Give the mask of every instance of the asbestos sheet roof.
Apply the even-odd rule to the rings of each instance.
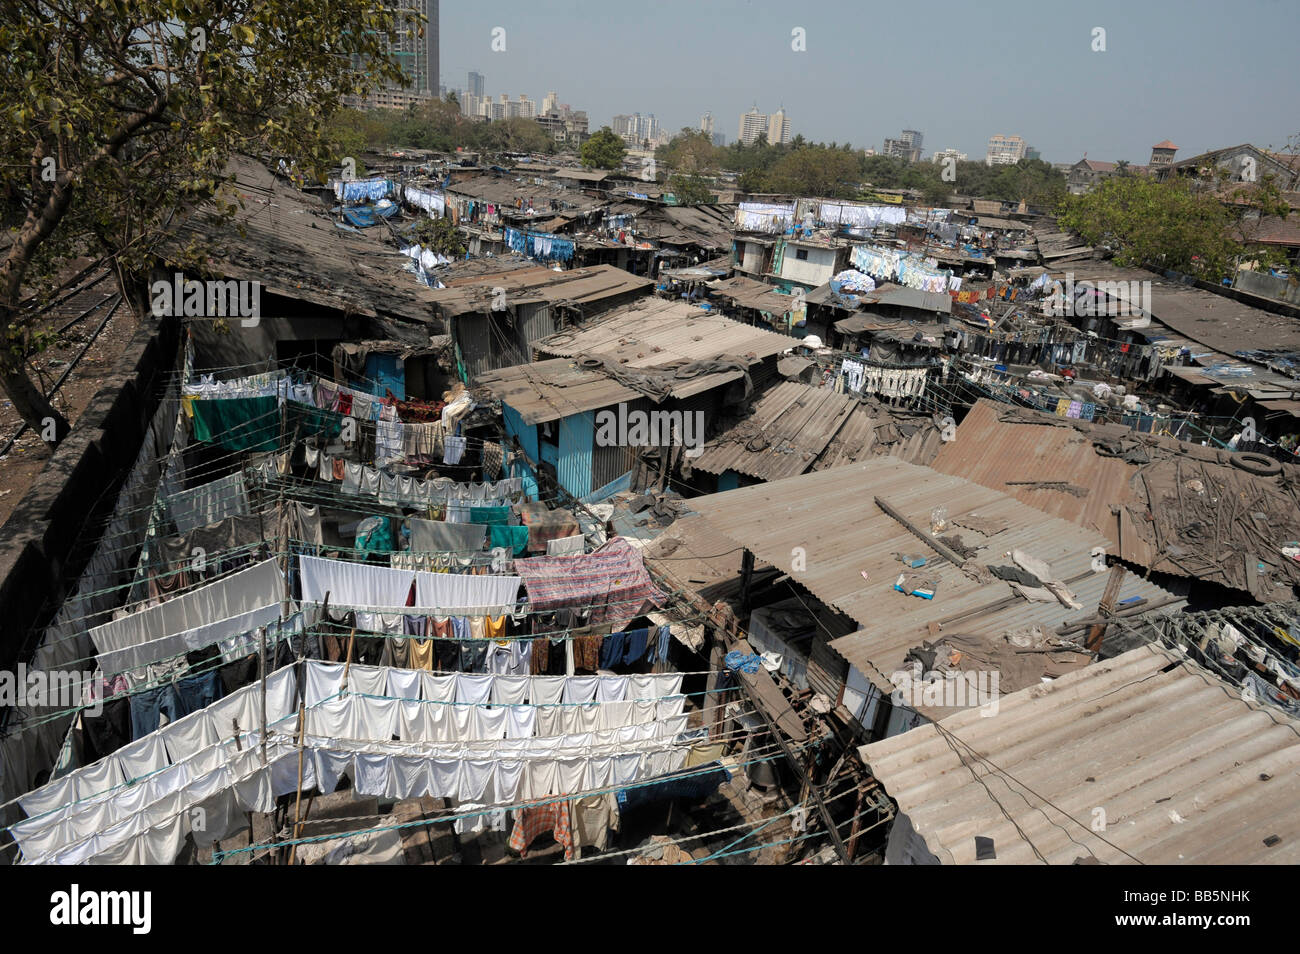
[[[645,397],[641,392],[620,382],[600,368],[582,368],[573,358],[580,356],[602,356],[628,369],[653,372],[683,362],[708,362],[722,355],[742,359],[751,364],[789,348],[792,338],[767,332],[673,301],[649,298],[613,312],[600,322],[579,326],[538,341],[534,346],[541,354],[559,354],[563,357],[493,371],[475,378],[475,386],[485,386],[522,416],[526,425],[549,421]],[[674,377],[674,367],[662,373],[670,398],[685,398],[742,379],[742,371],[731,369]]]
[[[788,350],[795,343],[790,337],[753,327],[679,301],[647,298],[613,311],[599,319],[547,337],[536,344],[538,352],[566,357],[585,355],[607,356],[631,368],[657,367],[676,360],[705,361],[724,355],[749,359],[750,363]],[[728,379],[738,377],[734,372]]]
[[[937,450],[939,432],[929,417],[900,419],[896,424],[888,409],[863,404],[855,394],[838,394],[832,389],[785,381],[766,393],[752,408],[751,415],[708,441],[701,456],[691,461],[692,468],[716,475],[731,470],[765,480],[775,480],[819,468],[825,458],[846,464],[873,455],[906,452],[910,440],[919,434],[933,436],[932,446]],[[832,442],[844,432],[844,437],[826,454]]]
[[[768,284],[740,275],[712,282],[708,285],[712,293],[733,302],[738,306],[751,308],[769,313],[783,315],[789,311],[794,302],[793,296],[783,294]]]
[[[473,382],[476,387],[486,387],[492,395],[520,414],[524,423],[529,425],[551,421],[641,398],[640,393],[618,382],[599,370],[589,370],[578,367],[575,362],[562,358],[509,367],[479,375]]]
[[[1079,265],[1071,270],[1076,282],[1151,282],[1150,301],[1147,307],[1156,322],[1204,346],[1228,355],[1244,349],[1258,350],[1269,349],[1300,351],[1300,320],[1266,311],[1196,287],[1168,280],[1155,273],[1137,269],[1122,269],[1106,264]]]
[[[1300,538],[1300,467],[1281,464],[1278,476],[1254,476],[1232,464],[1233,453],[1132,431],[1117,425],[1094,425],[980,399],[957,429],[956,439],[942,446],[932,465],[937,470],[967,478],[1111,539],[1123,560],[1161,572],[1207,580],[1247,592],[1264,602],[1294,599],[1294,588],[1300,585],[1300,566],[1279,553],[1283,543]],[[1132,459],[1112,456],[1115,448]]]
[[[586,304],[617,296],[650,290],[653,286],[653,280],[633,275],[609,264],[558,272],[546,267],[527,268],[482,275],[464,282],[453,281],[450,287],[432,292],[433,299],[442,313],[448,316],[489,310],[497,287],[505,289],[507,302],[512,305],[544,302]]]
[[[977,836],[992,839],[996,857],[987,864],[1071,864],[1081,857],[1107,864],[1295,864],[1300,861],[1300,803],[1291,795],[1300,779],[1300,724],[1267,707],[1243,701],[1238,693],[1203,669],[1152,645],[1001,698],[994,716],[967,711],[859,749],[865,764],[899,806],[897,825],[907,824],[924,843],[911,849],[922,863],[975,864]],[[1105,812],[1105,831],[1093,830],[1099,805]]]
[[[1105,537],[1053,517],[988,488],[890,457],[877,457],[869,461],[693,499],[690,505],[721,533],[786,572],[819,599],[855,620],[863,628],[830,644],[834,650],[887,692],[893,688],[888,676],[901,668],[909,649],[950,632],[972,638],[991,651],[1006,649],[1005,634],[1039,625],[1044,633],[1096,609],[1108,574],[1092,571],[1092,549],[1111,545]],[[1066,582],[1084,606],[1076,610],[1055,602],[1028,602],[1003,581],[979,582],[941,557],[873,502],[878,495],[928,534],[932,511],[945,506],[951,523],[945,534],[959,533],[965,546],[981,548],[972,559],[980,566],[1009,564],[1006,552],[1017,548],[1050,565],[1055,578]],[[897,553],[924,553],[928,564],[916,572],[939,581],[932,601],[895,591],[892,586],[904,569]],[[1120,599],[1148,593],[1162,600],[1169,594],[1132,576]],[[1080,664],[1088,658],[1070,652],[1057,661],[1062,667]]]
[[[339,229],[321,202],[280,179],[259,162],[246,157],[234,157],[227,170],[236,176],[232,196],[242,203],[230,222],[212,218],[209,207],[202,207],[178,229],[177,245],[182,247],[195,238],[202,244],[208,269],[226,278],[260,282],[264,291],[340,311],[366,316],[389,315],[425,323],[433,319],[433,290],[419,282],[408,266],[411,260],[386,240],[386,228],[372,230],[373,235]]]
[[[536,217],[544,217],[549,211],[549,199],[555,199],[568,205],[566,212],[579,213],[596,209],[604,204],[603,200],[589,197],[577,190],[564,188],[557,185],[538,185],[529,177],[525,178],[485,175],[451,184],[445,189],[447,193],[483,200],[503,207],[505,213],[516,215],[523,214],[515,206],[516,200],[523,200],[526,207],[528,200],[532,200]],[[517,171],[528,176],[526,168]]]

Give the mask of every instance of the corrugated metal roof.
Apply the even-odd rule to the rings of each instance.
[[[228,171],[235,175],[234,189],[242,203],[230,221],[212,217],[209,206],[198,207],[163,253],[177,252],[195,238],[204,244],[204,260],[212,272],[229,278],[259,281],[263,291],[349,313],[370,316],[388,314],[423,322],[432,321],[434,292],[407,270],[410,260],[377,236],[339,229],[319,201],[275,176],[262,163],[239,155],[230,161]]]
[[[485,386],[522,416],[525,423],[534,424],[641,398],[642,393],[617,381],[599,369],[580,369],[570,356],[603,356],[630,369],[651,370],[682,361],[708,361],[723,355],[745,359],[752,363],[792,347],[791,338],[757,329],[682,303],[649,298],[615,311],[602,321],[581,325],[537,342],[535,348],[542,354],[559,354],[564,357],[501,369],[477,376],[474,384]],[[671,381],[670,397],[687,398],[742,378],[739,370],[724,370]]]
[[[820,599],[857,621],[862,629],[830,644],[847,660],[883,688],[893,688],[887,676],[901,667],[908,650],[946,631],[998,640],[1008,631],[1038,624],[1046,631],[1096,608],[1107,574],[1092,571],[1092,548],[1112,546],[1107,538],[1041,512],[986,487],[888,456],[856,464],[693,499],[690,505],[722,533],[784,571]],[[960,533],[966,545],[985,547],[973,560],[980,565],[1009,564],[1006,552],[1018,548],[1043,561],[1078,594],[1083,610],[1023,599],[1005,582],[978,583],[934,552],[874,503],[873,497],[881,496],[917,526],[928,529],[933,509],[947,507],[953,531]],[[924,553],[929,561],[922,573],[939,581],[936,597],[929,601],[892,590],[894,581],[904,569],[896,553]],[[1007,528],[989,537],[959,524],[966,514],[1004,523]],[[1149,593],[1163,599],[1167,591],[1132,577],[1120,597]],[[937,634],[929,633],[929,623],[942,624]]]
[[[749,417],[708,441],[701,456],[691,462],[692,468],[715,474],[730,470],[767,480],[797,475],[808,469],[860,402],[854,394],[840,394],[829,388],[817,388],[795,382],[783,382],[765,394],[753,407]]]
[[[743,307],[748,307],[774,314],[783,315],[790,310],[795,299],[778,291],[771,285],[740,275],[708,283],[710,290],[716,295],[726,298]]]
[[[719,475],[729,469],[765,480],[774,480],[837,464],[850,463],[873,455],[893,453],[910,460],[908,450],[922,453],[926,435],[934,435],[933,448],[937,450],[938,430],[928,416],[895,419],[885,407],[864,405],[856,395],[836,393],[833,389],[785,381],[766,393],[753,407],[751,415],[707,442],[703,454],[691,462],[692,468]]]
[[[1107,264],[1081,263],[1070,270],[1075,282],[1151,282],[1150,301],[1147,306],[1155,321],[1194,341],[1230,356],[1241,349],[1280,349],[1300,351],[1300,321],[1244,304],[1234,299],[1195,287],[1168,280],[1156,273],[1138,269],[1123,269]]]
[[[1211,674],[1159,647],[1147,646],[1000,699],[995,716],[968,711],[861,748],[863,760],[899,806],[899,823],[909,824],[941,864],[968,864],[976,861],[975,836],[992,838],[997,864],[1072,863],[1081,856],[1110,864],[1295,864],[1300,861],[1300,805],[1292,794],[1300,777],[1300,724],[1256,703],[1249,703]]]
[[[528,425],[557,420],[572,415],[612,406],[625,401],[633,401],[641,397],[639,393],[599,371],[579,368],[573,361],[561,358],[504,368],[484,373],[475,378],[474,385],[488,388],[492,395],[517,412]]]
[[[1195,577],[1246,591],[1265,602],[1294,599],[1293,586],[1300,584],[1300,567],[1279,553],[1282,543],[1300,538],[1300,505],[1294,489],[1300,485],[1300,468],[1282,464],[1283,476],[1253,476],[1233,465],[1230,452],[1137,432],[1115,425],[1094,425],[980,399],[959,426],[955,440],[944,445],[932,463],[936,470],[959,475],[1110,538],[1121,559],[1162,572]],[[1096,444],[1117,439],[1133,442],[1151,461],[1142,465],[1097,452]],[[1066,490],[1062,484],[1087,492],[1081,496]]]
[[[611,312],[599,319],[553,335],[537,344],[538,351],[557,356],[600,355],[609,357],[631,368],[655,367],[677,360],[702,361],[725,355],[748,358],[752,361],[783,352],[793,347],[796,342],[787,336],[756,328],[678,301],[648,298]]]
[[[511,306],[542,302],[572,302],[580,304],[597,302],[610,297],[648,291],[653,287],[653,280],[637,276],[611,265],[599,265],[591,267],[558,272],[541,266],[475,276],[465,281],[454,280],[447,283],[450,287],[432,292],[433,300],[444,315],[452,316],[469,312],[488,311],[494,298],[494,288],[505,288],[507,301]]]

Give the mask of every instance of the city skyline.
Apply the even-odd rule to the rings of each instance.
[[[938,0],[937,20],[964,24],[936,39],[937,53],[970,58],[972,49],[998,52],[988,66],[972,67],[971,89],[979,92],[979,109],[955,111],[950,77],[915,73],[905,44],[883,45],[866,61],[856,54],[854,32],[842,29],[852,5],[835,0],[792,13],[773,4],[723,0],[704,6],[666,0],[651,12],[633,4],[599,10],[585,0],[562,0],[545,8],[507,0],[488,8],[441,4],[442,84],[461,89],[469,69],[484,74],[491,89],[542,91],[569,90],[561,98],[590,115],[593,132],[635,104],[655,114],[665,132],[699,128],[699,116],[709,111],[731,139],[736,119],[756,101],[782,105],[792,120],[791,135],[878,150],[901,129],[923,130],[929,143],[984,158],[990,137],[1003,132],[1020,136],[1051,162],[1075,162],[1082,156],[1145,163],[1153,144],[1168,138],[1181,144],[1180,157],[1247,141],[1280,149],[1300,128],[1291,105],[1300,93],[1287,38],[1300,23],[1300,8],[1269,0],[1246,0],[1242,14],[1226,22],[1206,0],[1189,0],[1175,20],[1165,11],[1105,0],[1079,11],[1007,2],[1004,16],[970,19],[968,7],[953,0]],[[694,27],[687,35],[673,28],[674,14],[690,17]],[[806,53],[791,50],[796,27],[806,33]],[[491,51],[494,28],[504,29],[505,51]],[[556,49],[582,48],[583,57],[556,57]],[[1094,51],[1097,27],[1105,30],[1105,51]],[[1251,62],[1250,82],[1231,66]],[[1259,31],[1261,18],[1277,28]]]

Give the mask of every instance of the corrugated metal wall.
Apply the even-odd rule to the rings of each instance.
[[[556,317],[549,304],[544,302],[516,306],[515,321],[519,342],[520,364],[531,361],[534,350],[533,346],[538,341],[558,331]]]
[[[847,679],[849,665],[845,659],[829,646],[829,642],[825,636],[819,634],[813,642],[807,672],[809,685],[816,691],[825,695],[838,705]]]
[[[452,332],[465,371],[471,381],[479,375],[494,369],[490,340],[488,321],[483,314],[465,314],[454,317],[451,324]]]
[[[593,412],[585,412],[560,419],[559,425],[559,456],[557,466],[557,475],[560,485],[577,498],[591,493],[593,486],[593,447],[595,431]]]

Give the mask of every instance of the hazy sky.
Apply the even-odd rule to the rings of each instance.
[[[441,82],[451,89],[465,88],[471,68],[485,74],[485,92],[540,100],[551,89],[575,109],[587,109],[593,131],[619,113],[653,113],[671,133],[712,111],[718,131],[735,141],[740,114],[755,104],[767,114],[784,105],[794,132],[811,139],[876,147],[905,128],[923,131],[925,154],[951,146],[982,160],[989,135],[1020,135],[1050,162],[1072,162],[1082,157],[1145,164],[1152,144],[1169,138],[1180,147],[1178,158],[1242,142],[1278,147],[1300,131],[1300,3],[1295,0],[1097,0],[1088,4],[1049,0],[927,0],[884,4],[870,0],[600,0],[441,0]],[[807,52],[792,51],[792,30],[805,30]],[[491,50],[493,28],[505,29],[505,52]],[[1093,28],[1105,28],[1105,52],[1093,52]]]

